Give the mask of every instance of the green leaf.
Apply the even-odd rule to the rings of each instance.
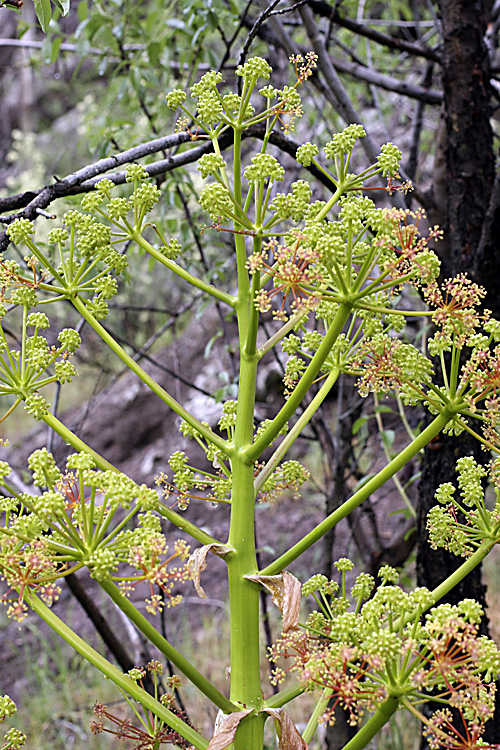
[[[50,21],[52,16],[52,11],[51,7],[50,0],[34,0],[34,6],[37,17],[43,32],[46,32]]]
[[[384,445],[388,452],[391,452],[394,443],[395,437],[395,431],[390,429],[384,430],[381,434],[381,438]]]
[[[352,428],[352,432],[353,436],[357,434],[361,428],[370,418],[370,416],[362,416],[355,420],[355,421]]]
[[[87,0],[83,0],[85,1],[78,4],[77,12],[78,18],[80,22],[84,21],[88,17],[89,9]]]
[[[394,412],[393,408],[387,405],[377,405],[374,410],[375,413],[394,413]]]
[[[69,12],[70,6],[70,0],[52,0],[52,1],[55,6],[61,13],[64,17]]]
[[[62,42],[62,37],[58,37],[53,40],[50,53],[50,63],[55,63],[58,58],[60,49]]]
[[[148,56],[150,61],[153,66],[157,66],[159,63],[159,59],[162,49],[162,45],[158,42],[151,42],[147,47]]]

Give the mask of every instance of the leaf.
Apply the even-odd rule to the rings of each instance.
[[[287,571],[283,571],[280,575],[270,576],[261,576],[257,575],[245,576],[246,579],[262,585],[271,593],[273,601],[282,613],[283,619],[283,634],[298,628],[299,615],[300,611],[301,585],[297,578]]]
[[[85,2],[80,2],[77,7],[77,13],[79,21],[84,21],[88,16],[89,9],[87,0],[83,1]]]
[[[51,51],[50,54],[50,62],[54,64],[57,60],[59,55],[60,48],[62,43],[62,37],[58,37],[53,40]]]
[[[386,429],[381,434],[381,438],[384,445],[388,452],[391,452],[394,443],[395,437],[395,431],[390,429]]]
[[[52,14],[50,0],[34,0],[34,6],[37,17],[43,32],[47,31]]]
[[[355,420],[355,421],[352,428],[352,434],[353,436],[357,434],[361,428],[370,418],[370,416],[362,416]]]
[[[64,17],[69,12],[70,6],[70,0],[52,0],[52,1],[54,5],[61,13]]]
[[[191,571],[193,583],[200,598],[207,598],[207,597],[200,583],[201,574],[206,568],[206,558],[209,552],[211,552],[218,556],[223,556],[232,550],[228,547],[220,544],[213,543],[196,549],[190,557],[187,563],[187,568]]]
[[[308,750],[308,745],[300,734],[286,710],[282,709],[265,709],[266,713],[272,716],[277,724],[277,729],[279,740],[279,750]]]
[[[234,740],[235,734],[239,724],[243,718],[253,711],[251,709],[246,709],[246,710],[231,714],[226,717],[220,727],[215,733],[206,750],[223,750],[223,748],[227,748]]]
[[[391,407],[387,405],[380,404],[375,407],[374,412],[377,413],[395,413],[392,407]]]
[[[159,60],[162,49],[162,45],[158,42],[154,41],[147,45],[147,49],[148,55],[150,62],[153,66],[157,66],[159,64]]]

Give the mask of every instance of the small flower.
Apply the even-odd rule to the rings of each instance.
[[[382,174],[392,177],[397,176],[402,155],[401,151],[392,143],[382,145],[380,154],[377,158],[377,164],[382,170]]]
[[[48,234],[48,240],[49,244],[63,243],[67,241],[68,235],[67,231],[61,228],[56,228],[51,230]]]
[[[7,233],[12,242],[19,244],[26,243],[35,230],[32,222],[27,219],[17,219],[7,227]]]
[[[27,325],[33,327],[37,330],[45,330],[51,327],[48,318],[44,313],[39,312],[37,313],[32,313],[28,316],[27,321]]]
[[[319,152],[317,145],[307,142],[309,143],[304,144],[297,149],[296,156],[296,160],[301,164],[306,167],[311,165],[313,159]]]
[[[245,178],[250,182],[257,180],[262,180],[269,179],[271,183],[275,180],[281,181],[284,177],[284,169],[279,163],[276,158],[268,154],[259,154],[251,159],[252,165],[247,166],[244,171]]]
[[[197,168],[201,173],[202,178],[206,179],[209,175],[213,175],[217,174],[219,170],[224,168],[225,163],[221,155],[211,153],[213,154],[204,154],[198,161]]]
[[[170,109],[175,110],[186,100],[187,96],[186,92],[181,89],[175,89],[168,93],[166,97],[167,105]]]
[[[61,331],[58,336],[58,340],[60,343],[62,348],[67,351],[73,353],[81,346],[81,338],[78,332],[70,328],[66,328]]]
[[[149,178],[149,176],[146,170],[143,166],[134,163],[127,165],[126,170],[126,181],[128,182],[141,181]]]
[[[333,136],[331,142],[325,145],[324,152],[328,159],[334,159],[336,155],[338,158],[344,154],[350,154],[354,147],[356,140],[366,136],[366,133],[364,129],[361,125],[351,124],[341,132]]]
[[[50,405],[40,394],[33,394],[25,398],[25,409],[28,414],[32,415],[37,420],[42,420],[44,416],[49,413]]]
[[[235,73],[245,79],[245,81],[251,84],[255,82],[259,77],[268,80],[272,72],[272,68],[267,62],[267,61],[260,57],[255,57],[250,59],[244,64],[237,67]]]

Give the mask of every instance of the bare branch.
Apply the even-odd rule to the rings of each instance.
[[[423,57],[434,62],[440,62],[440,55],[434,50],[417,43],[412,43],[375,30],[364,24],[347,17],[343,17],[329,4],[323,0],[309,0],[309,6],[314,13],[332,20],[337,24],[352,31],[357,34],[368,38],[388,48],[406,52],[412,55]]]
[[[54,201],[62,197],[84,193],[93,190],[103,174],[116,167],[155,153],[191,141],[190,136],[185,133],[179,133],[150,141],[110,157],[105,158],[86,166],[51,185],[35,191],[31,191],[0,199],[0,212],[22,209],[19,213],[0,219],[5,223],[10,223],[18,218],[27,218],[33,221],[40,215],[40,209],[44,209]],[[213,151],[213,147],[211,141],[206,141],[200,145],[192,148],[188,151],[158,161],[144,167],[150,177],[157,176],[198,160],[202,154]],[[270,138],[270,142],[294,158],[300,144],[278,132],[273,132]],[[252,137],[263,139],[266,129],[262,126],[253,126],[243,133],[244,138]],[[328,188],[333,186],[321,171],[312,166],[307,169],[316,179]],[[118,172],[106,176],[117,185],[126,183],[126,172]],[[223,151],[232,144],[233,136],[229,132],[222,135],[218,142]],[[5,250],[10,241],[5,230],[0,235],[0,252]]]
[[[363,65],[348,61],[344,59],[331,57],[331,61],[336,69],[384,89],[398,93],[408,97],[416,99],[432,105],[440,105],[442,101],[442,93],[434,89],[427,88],[380,73]]]

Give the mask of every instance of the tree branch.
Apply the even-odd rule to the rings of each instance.
[[[338,25],[350,30],[357,34],[368,38],[384,46],[411,54],[411,55],[423,57],[434,62],[440,62],[440,55],[434,50],[419,44],[409,42],[375,30],[364,24],[347,17],[343,17],[329,4],[323,0],[309,0],[309,6],[313,12],[320,16],[328,18]]]
[[[150,141],[84,167],[51,185],[35,191],[30,191],[0,199],[0,213],[22,209],[19,213],[0,219],[5,223],[10,223],[18,218],[36,219],[42,210],[59,198],[88,192],[94,189],[97,183],[108,170],[191,140],[189,134],[179,133]],[[145,166],[150,177],[157,176],[198,160],[202,154],[213,151],[212,143],[208,141],[187,151]],[[300,144],[278,132],[273,132],[269,141],[281,150],[295,158],[296,151]],[[322,172],[312,165],[308,169],[315,179],[330,189],[333,185]],[[254,137],[262,140],[265,135],[265,128],[261,126],[253,126],[243,133],[243,138]],[[233,137],[232,132],[226,132],[219,140],[220,149],[224,150],[232,145]],[[116,185],[126,183],[125,171],[106,175]],[[10,241],[5,230],[0,235],[0,253],[6,249]]]
[[[365,66],[339,58],[330,57],[331,61],[335,68],[354,77],[368,82],[381,88],[401,94],[410,98],[416,99],[432,105],[440,105],[442,101],[442,93],[434,89],[427,88],[398,79],[394,77],[382,74]]]

